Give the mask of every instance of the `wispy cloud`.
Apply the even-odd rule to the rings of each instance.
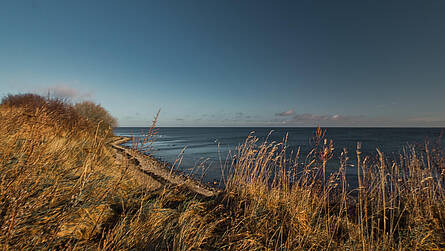
[[[332,115],[319,115],[306,113],[304,114],[297,114],[291,119],[294,121],[347,121],[362,120],[366,117],[362,116],[348,116],[336,114]]]
[[[363,125],[370,122],[376,122],[372,119],[361,115],[357,116],[346,115],[336,114],[331,114],[323,115],[308,113],[302,114],[295,114],[290,117],[280,118],[276,118],[271,121],[274,122],[278,125],[279,124],[285,124],[289,126],[313,126],[318,124],[324,126],[354,126]]]
[[[59,98],[78,99],[78,98],[83,99],[90,99],[94,96],[91,92],[79,90],[74,88],[69,85],[65,84],[58,84],[50,86],[46,87],[38,88],[37,92],[43,95],[45,95],[49,94],[52,96]]]
[[[294,110],[292,109],[290,109],[290,110],[274,114],[276,115],[274,116],[290,116],[294,114]]]

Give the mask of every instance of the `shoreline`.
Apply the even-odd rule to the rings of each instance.
[[[150,155],[144,154],[138,151],[122,145],[123,144],[131,140],[129,137],[117,136],[117,139],[110,143],[110,144],[114,150],[128,161],[128,163],[133,165],[140,172],[148,176],[156,182],[158,183],[157,187],[167,185],[169,184],[183,186],[192,192],[207,197],[211,197],[216,196],[223,191],[205,184],[186,175],[182,171],[168,169],[169,163],[161,161]]]

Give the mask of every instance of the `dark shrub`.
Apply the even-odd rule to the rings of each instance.
[[[34,109],[38,107],[42,107],[47,105],[47,99],[39,95],[35,94],[25,93],[27,94],[22,94],[12,95],[10,94],[3,98],[2,97],[1,105],[4,105],[16,107],[23,107],[31,109]]]

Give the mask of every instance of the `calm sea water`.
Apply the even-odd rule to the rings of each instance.
[[[282,142],[284,136],[288,133],[288,144],[291,149],[301,148],[302,155],[306,153],[311,149],[310,142],[315,128],[230,128],[186,127],[182,128],[174,127],[161,127],[153,145],[153,155],[162,160],[172,163],[177,159],[182,150],[184,150],[183,159],[178,169],[187,173],[193,173],[207,182],[221,179],[221,167],[224,163],[227,155],[236,151],[237,146],[242,143],[251,132],[262,140],[272,131],[268,141]],[[396,158],[403,148],[409,145],[424,144],[425,140],[437,141],[443,130],[442,128],[327,128],[327,136],[334,141],[335,153],[329,164],[329,171],[334,171],[338,169],[340,153],[344,148],[348,149],[351,160],[353,160],[357,142],[362,142],[362,150],[364,154],[376,156],[376,148],[383,150],[386,156]],[[114,130],[115,134],[121,136],[131,136],[140,137],[142,131],[146,132],[148,128],[139,128],[121,127]],[[354,184],[355,168],[348,169],[348,178]],[[195,168],[203,163],[204,168],[199,169]],[[445,143],[443,138],[440,143]]]

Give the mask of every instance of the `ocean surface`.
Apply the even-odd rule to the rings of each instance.
[[[264,141],[271,131],[268,141],[282,142],[287,132],[289,149],[294,150],[300,148],[303,157],[311,148],[311,141],[315,128],[251,128],[237,127],[233,128],[225,127],[160,127],[152,147],[152,155],[161,160],[174,163],[183,151],[181,164],[175,169],[191,174],[205,182],[221,181],[221,169],[225,164],[228,155],[236,153],[236,148],[245,141],[246,137],[251,133],[260,138],[260,142]],[[402,150],[410,145],[424,145],[425,141],[445,143],[444,139],[440,137],[443,130],[442,128],[327,128],[327,138],[333,140],[335,149],[333,158],[328,164],[328,171],[332,172],[338,170],[340,154],[344,148],[348,149],[351,164],[355,159],[355,153],[357,142],[362,142],[362,151],[365,155],[376,156],[376,147],[383,151],[386,157],[397,159]],[[141,137],[142,133],[147,132],[149,128],[133,127],[120,127],[113,130],[117,136],[128,136]],[[354,185],[356,169],[350,168],[347,172],[349,182]],[[132,145],[129,141],[126,145]]]

